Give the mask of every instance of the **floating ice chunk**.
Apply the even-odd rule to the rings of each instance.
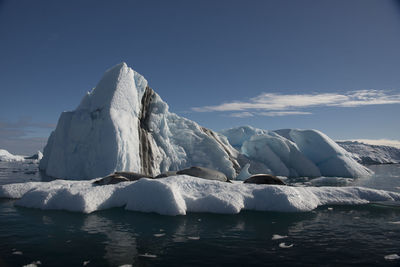
[[[188,239],[191,240],[198,240],[201,238],[198,236],[188,236]]]
[[[284,234],[284,236],[276,234],[275,233],[272,237],[272,240],[277,240],[286,238],[289,236],[285,236]]]
[[[146,253],[144,254],[139,254],[140,257],[152,258],[156,258],[157,256],[153,254]]]
[[[23,265],[23,267],[37,267],[37,266],[42,264],[41,261],[35,261],[31,263],[26,265]]]
[[[293,244],[288,245],[285,243],[280,243],[279,246],[281,248],[289,248],[293,247]]]
[[[23,252],[19,251],[15,251],[11,253],[14,255],[23,255]]]
[[[0,149],[0,161],[10,162],[15,161],[23,161],[25,160],[24,156],[14,155],[10,153],[6,150],[2,149]]]
[[[397,254],[392,254],[384,256],[384,259],[387,260],[396,260],[400,259],[400,256]]]
[[[372,189],[360,187],[297,187],[274,185],[263,185],[236,183],[227,183],[202,179],[185,175],[157,179],[142,179],[132,182],[123,182],[118,184],[101,186],[94,186],[91,181],[72,181],[58,180],[50,182],[42,182],[23,184],[12,184],[0,186],[0,197],[13,198],[20,198],[15,204],[26,207],[46,209],[58,209],[88,213],[98,210],[124,206],[128,210],[147,212],[154,212],[166,215],[183,215],[189,212],[203,212],[235,214],[243,210],[276,211],[291,212],[310,211],[322,205],[364,204],[372,202],[390,201],[396,203],[400,203],[400,193]]]
[[[165,233],[160,233],[162,234],[152,234],[156,237],[160,237],[165,236]]]
[[[395,224],[398,225],[396,224],[400,225],[400,221],[390,221],[392,222],[387,222],[391,224]]]

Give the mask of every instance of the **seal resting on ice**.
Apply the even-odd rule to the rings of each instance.
[[[143,174],[131,172],[116,172],[112,174],[95,181],[94,184],[99,185],[117,184],[118,183],[128,181],[135,181],[140,179],[141,178],[154,178],[150,176]]]
[[[221,172],[207,168],[203,167],[194,166],[190,168],[177,171],[176,174],[180,175],[181,174],[188,175],[192,176],[209,180],[216,180],[224,182],[227,182],[228,180],[226,176],[226,175]]]
[[[244,181],[243,183],[262,184],[269,184],[282,185],[286,185],[282,180],[275,176],[267,174],[255,174],[257,175],[253,175]]]

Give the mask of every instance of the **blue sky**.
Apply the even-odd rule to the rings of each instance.
[[[400,1],[384,0],[246,1],[222,1],[0,1],[0,148],[5,148],[14,153],[30,153],[41,147],[54,127],[61,112],[74,109],[85,93],[95,86],[106,69],[123,61],[147,78],[150,84],[170,106],[170,110],[215,130],[245,125],[266,129],[295,128],[309,128],[318,129],[335,139],[400,139],[400,51]]]

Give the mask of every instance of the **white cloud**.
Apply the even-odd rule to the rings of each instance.
[[[293,111],[270,111],[268,112],[263,112],[257,113],[257,115],[268,116],[272,117],[275,116],[280,116],[297,115],[309,115],[313,113],[309,112]]]
[[[282,111],[312,107],[326,106],[347,107],[353,107],[369,105],[400,104],[400,94],[382,90],[374,90],[364,90],[352,91],[345,93],[325,93],[303,94],[289,94],[267,93],[263,93],[256,97],[252,98],[245,102],[241,101],[234,101],[212,106],[194,107],[193,110],[199,112],[224,111],[233,111],[250,112],[251,110],[270,111]],[[309,114],[307,111],[305,114]]]
[[[241,118],[249,117],[253,117],[254,116],[253,113],[249,112],[239,112],[237,113],[233,113],[228,116],[234,117]]]

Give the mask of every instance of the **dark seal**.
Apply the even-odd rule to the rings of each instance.
[[[226,176],[226,175],[221,172],[207,168],[194,166],[190,168],[181,170],[176,172],[176,174],[181,175],[187,175],[205,179],[210,180],[215,180],[225,182],[229,181],[228,180]]]
[[[253,175],[244,181],[243,183],[260,184],[267,184],[282,185],[286,185],[283,181],[275,176],[267,174],[255,174],[257,175]]]
[[[95,182],[92,183],[96,185],[101,185],[116,184],[122,182],[139,180],[141,178],[154,178],[150,176],[143,174],[131,172],[116,172],[112,174],[95,181]]]

